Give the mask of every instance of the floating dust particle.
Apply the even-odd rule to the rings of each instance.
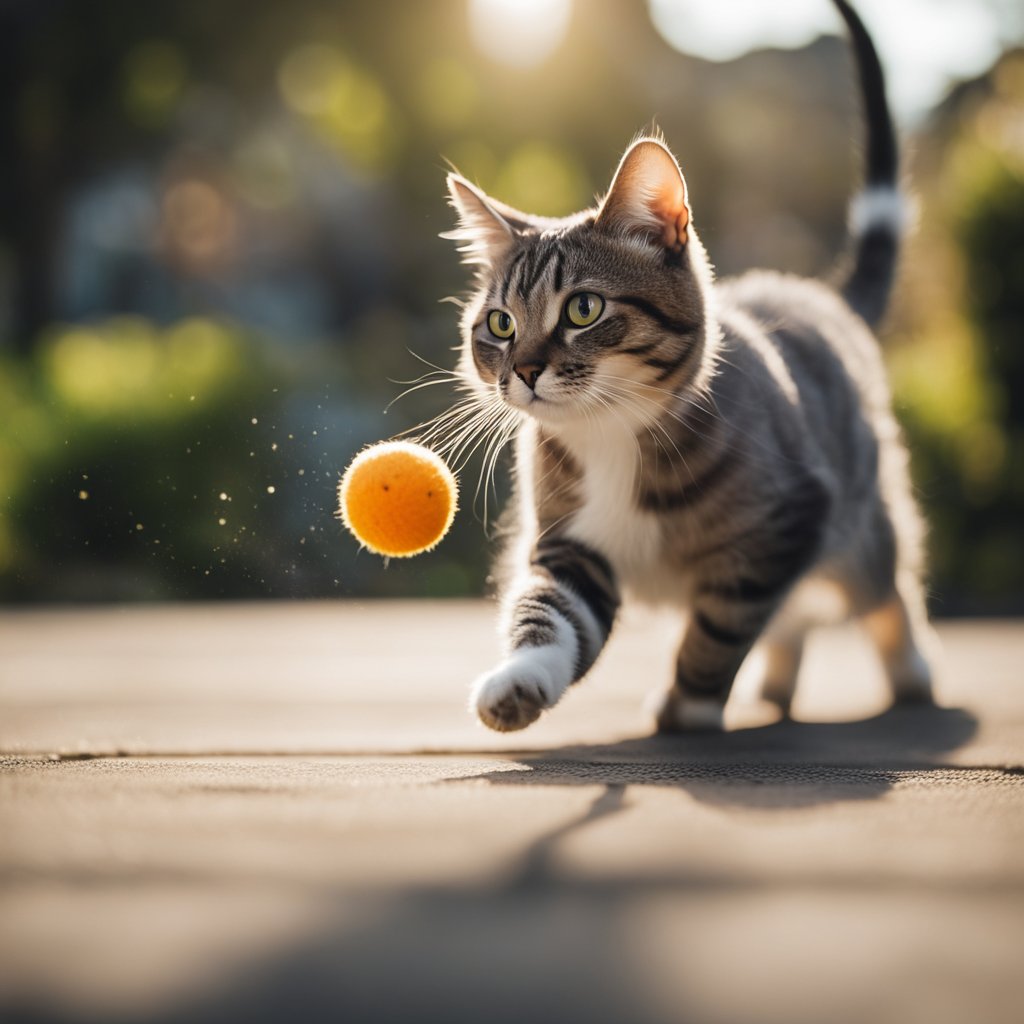
[[[297,472],[299,476],[304,476],[305,474],[305,469],[300,468]]]
[[[84,501],[89,499],[89,492],[85,490],[79,490],[78,495],[79,499]]]
[[[270,445],[272,451],[277,451],[278,449],[278,444],[275,442]]]
[[[258,418],[256,417],[252,417],[251,420],[251,424],[253,425],[257,425],[258,423]]]
[[[219,518],[218,519],[218,525],[222,526],[226,525],[226,519],[227,518],[221,517]]]
[[[135,526],[135,530],[140,532],[144,530],[144,525],[141,523],[136,523]]]
[[[271,485],[269,485],[266,489],[268,494],[273,494],[277,491],[276,490],[275,486]]]
[[[191,395],[190,394],[189,399],[190,402],[194,402],[196,400],[196,396],[195,395]]]
[[[227,493],[223,491],[219,493],[219,499],[222,501],[226,501],[230,499]]]

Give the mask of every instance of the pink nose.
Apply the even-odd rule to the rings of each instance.
[[[532,390],[535,388],[537,380],[545,368],[545,364],[541,363],[529,363],[514,366],[514,373]]]

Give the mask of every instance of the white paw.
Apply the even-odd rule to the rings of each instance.
[[[654,709],[658,733],[673,733],[699,731],[722,731],[724,722],[724,703],[713,698],[699,698],[687,697],[674,687],[661,696]]]
[[[931,670],[928,662],[922,654],[915,649],[911,649],[898,662],[889,664],[889,677],[894,700],[899,703],[909,703],[929,704],[934,702]]]
[[[523,729],[536,720],[544,710],[552,706],[564,690],[564,686],[558,686],[550,667],[540,659],[518,656],[510,659],[491,672],[479,678],[473,685],[470,702],[483,724],[494,730],[504,732]]]

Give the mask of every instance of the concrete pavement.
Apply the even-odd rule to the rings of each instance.
[[[794,722],[771,724],[749,698],[730,709],[731,733],[717,737],[651,738],[642,698],[669,678],[672,626],[650,615],[627,617],[595,674],[534,728],[508,737],[485,732],[464,711],[467,683],[495,657],[492,611],[482,603],[245,605],[2,613],[0,624],[0,1021],[442,1021],[807,1022],[1017,1022],[1024,1011],[1024,627],[1015,622],[946,624],[942,708],[886,710],[871,653],[853,630],[826,633],[812,646]]]

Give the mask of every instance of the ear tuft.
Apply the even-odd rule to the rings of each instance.
[[[687,242],[690,218],[686,183],[675,159],[660,138],[644,137],[632,144],[623,156],[610,189],[601,206],[596,223],[599,228],[642,237],[653,244],[679,251]]]
[[[470,264],[493,265],[500,256],[515,240],[515,232],[512,226],[483,192],[460,175],[453,172],[447,178],[450,205],[454,208],[458,216],[458,226],[453,230],[442,233],[441,237],[456,241],[464,262]]]

